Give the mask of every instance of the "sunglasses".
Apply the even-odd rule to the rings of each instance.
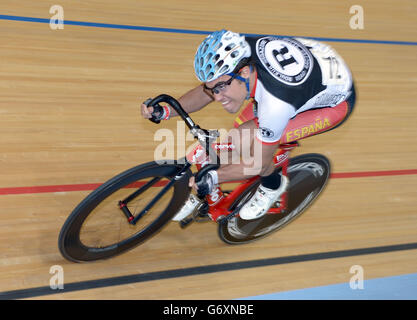
[[[237,76],[237,74],[233,74],[231,78],[229,80],[225,81],[219,82],[212,88],[207,87],[205,83],[203,88],[209,91],[214,95],[214,94],[218,94],[226,89]]]

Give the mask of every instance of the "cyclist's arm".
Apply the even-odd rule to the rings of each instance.
[[[214,100],[212,97],[204,91],[203,85],[200,85],[195,88],[189,91],[182,96],[178,100],[181,105],[186,112],[189,113],[195,112],[201,109]],[[170,117],[179,115],[171,108],[171,112]]]
[[[201,109],[214,100],[213,98],[204,91],[203,85],[199,85],[186,93],[180,98],[178,100],[181,105],[186,112],[189,113],[195,112]],[[148,108],[143,102],[141,108],[141,113],[143,117],[147,119],[151,118],[153,110],[153,106]],[[169,119],[170,118],[178,115],[176,111],[171,108],[170,109]]]
[[[256,136],[258,130],[254,121],[249,121],[242,124],[237,130],[231,130],[229,134],[228,141],[233,143],[235,146],[235,155],[228,159],[228,164],[221,165],[221,166],[217,171],[219,183],[230,181],[246,179],[256,175],[266,176],[273,172],[273,157],[280,143],[272,144],[267,144],[263,143]]]

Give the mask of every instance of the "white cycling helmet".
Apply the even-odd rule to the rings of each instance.
[[[243,59],[251,56],[251,50],[249,44],[245,41],[245,37],[230,31],[223,30],[219,31],[216,31],[208,36],[206,38],[199,46],[195,54],[194,67],[197,78],[202,82],[212,81],[220,77],[233,71],[239,62]]]

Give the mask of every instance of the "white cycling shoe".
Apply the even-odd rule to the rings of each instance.
[[[276,190],[267,188],[261,185],[258,188],[256,192],[249,201],[247,201],[240,211],[239,214],[240,217],[245,220],[249,220],[256,219],[262,217],[287,189],[289,182],[287,177],[283,176],[281,178],[281,183],[280,187]]]

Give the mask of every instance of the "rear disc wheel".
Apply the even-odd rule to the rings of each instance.
[[[322,155],[318,154],[306,154],[290,159],[288,170],[288,174],[290,182],[287,192],[288,198],[287,211],[276,214],[267,214],[257,219],[251,220],[244,220],[237,216],[223,223],[219,223],[218,231],[220,239],[229,244],[242,244],[257,240],[283,228],[298,217],[310,206],[323,190],[328,180],[330,173],[330,163],[328,159]],[[260,179],[243,192],[232,208],[232,210],[244,204],[255,192],[260,183]]]

